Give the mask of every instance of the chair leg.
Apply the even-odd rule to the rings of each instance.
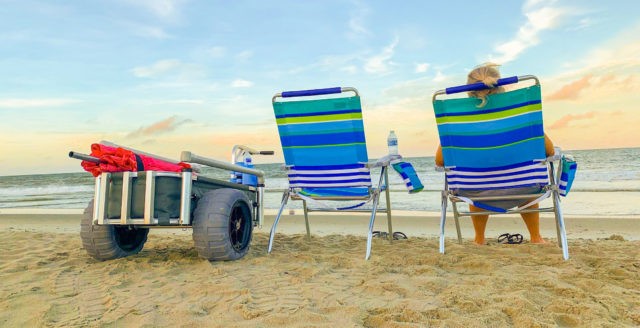
[[[456,228],[457,236],[459,245],[460,244],[462,244],[462,240],[460,224],[459,219],[459,214],[456,203],[452,202],[452,207],[454,216],[454,220]]]
[[[373,200],[372,207],[372,211],[370,221],[368,234],[367,239],[367,248],[365,258],[365,260],[369,260],[371,253],[372,235],[377,209],[380,194],[377,190]]]
[[[271,253],[273,242],[275,235],[276,227],[282,214],[283,210],[286,205],[290,195],[289,191],[288,190],[283,193],[283,196],[280,208],[272,226],[270,233],[269,241],[268,246],[268,253]]]
[[[555,199],[554,202],[554,217],[555,217],[557,241],[558,247],[562,247],[562,237],[561,230],[559,222],[559,215],[556,210],[555,203]]]
[[[556,222],[557,243],[559,247],[562,247],[562,238],[560,226],[558,218],[559,218],[559,213],[555,210],[558,209],[560,205],[558,201],[557,204],[555,199],[556,193],[552,191],[552,199],[554,206],[554,214]],[[548,165],[548,172],[550,180],[551,185],[556,185],[556,175],[557,174],[560,174],[560,170],[556,173],[554,168],[554,162],[550,162]],[[561,176],[557,175],[558,182]]]
[[[442,192],[441,201],[441,210],[440,231],[439,246],[441,255],[442,254],[444,254],[445,250],[445,233],[444,235],[446,216],[447,202],[447,198],[444,191]]]
[[[568,246],[565,227],[564,222],[562,211],[560,205],[559,192],[554,189],[553,194],[554,212],[556,220],[557,231],[559,238],[559,245],[562,249],[564,261],[569,259]]]
[[[310,240],[310,229],[308,217],[308,210],[306,200],[303,200],[303,210],[305,221],[307,237],[308,240]]]
[[[386,210],[388,226],[388,239],[391,243],[393,240],[392,215],[391,212],[390,190],[388,175],[388,170],[385,170],[385,183],[386,189],[385,187],[386,205]]]

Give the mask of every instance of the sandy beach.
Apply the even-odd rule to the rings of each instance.
[[[554,221],[543,217],[542,232],[549,242],[544,245],[505,245],[496,243],[496,236],[505,232],[526,234],[521,220],[513,216],[490,219],[487,234],[490,244],[482,247],[471,245],[472,229],[469,221],[463,221],[464,244],[457,244],[452,219],[447,223],[447,254],[439,255],[437,246],[438,216],[421,213],[395,213],[394,230],[405,232],[410,239],[393,241],[374,239],[371,261],[364,261],[367,216],[313,215],[311,221],[313,236],[309,241],[304,234],[304,224],[300,215],[287,215],[281,220],[272,255],[266,253],[268,233],[274,215],[268,215],[263,229],[256,229],[250,252],[244,259],[232,262],[210,262],[200,259],[194,249],[190,230],[152,230],[141,254],[113,261],[99,262],[89,257],[82,248],[79,233],[80,215],[71,212],[24,214],[5,210],[0,212],[0,248],[0,327],[76,326],[125,327],[177,326],[184,327],[506,327],[631,327],[640,325],[640,221],[636,218],[566,217],[571,260],[564,262],[556,244]],[[378,216],[376,230],[386,230],[385,216]]]

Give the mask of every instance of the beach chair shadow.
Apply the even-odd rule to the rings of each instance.
[[[457,231],[458,241],[462,242],[459,217],[470,216],[471,212],[458,210],[457,204],[461,202],[472,204],[485,210],[473,214],[507,214],[533,212],[553,212],[556,222],[558,242],[565,260],[569,258],[565,228],[560,203],[560,188],[556,181],[560,180],[560,167],[559,162],[562,157],[558,147],[555,155],[547,158],[545,151],[540,84],[535,76],[529,75],[499,79],[497,86],[522,82],[529,84],[533,81],[534,85],[488,96],[486,105],[481,108],[476,107],[481,101],[475,98],[436,99],[439,96],[488,88],[482,83],[458,86],[438,91],[433,95],[433,104],[445,166],[435,168],[445,173],[445,182],[441,197],[440,239],[439,243],[440,253],[444,253],[445,245],[445,224],[448,201],[451,202]],[[521,200],[524,205],[506,210],[482,203],[496,200]],[[496,190],[505,196],[463,197],[457,194],[469,190]],[[535,194],[512,194],[507,191],[512,188],[535,187],[540,187],[540,192]],[[552,206],[544,208],[528,208],[548,197],[552,197]]]
[[[338,88],[281,92],[272,97],[273,107],[284,156],[289,186],[283,193],[282,202],[270,232],[268,253],[272,252],[272,247],[278,222],[289,199],[302,201],[307,235],[310,237],[309,212],[319,211],[326,212],[353,212],[370,213],[370,218],[365,259],[370,259],[373,227],[377,211],[387,213],[389,236],[393,236],[388,183],[388,172],[391,160],[401,159],[400,155],[390,156],[374,162],[369,162],[366,145],[360,98],[356,88]],[[375,167],[382,169],[376,187],[372,185],[370,170]],[[386,208],[378,208],[380,197],[383,192],[386,198]],[[368,202],[372,202],[371,209],[359,208]]]

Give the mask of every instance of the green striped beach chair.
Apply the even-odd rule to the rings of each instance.
[[[267,252],[271,252],[278,222],[289,199],[302,201],[307,234],[310,238],[310,233],[308,213],[314,211],[332,212],[341,211],[370,213],[370,218],[365,259],[370,258],[374,222],[377,210],[387,214],[389,236],[393,236],[391,219],[390,198],[388,187],[388,171],[390,160],[402,158],[396,155],[370,164],[367,153],[360,98],[355,88],[336,88],[282,92],[275,95],[272,101],[285,161],[289,184],[283,195],[282,202],[271,230]],[[373,187],[370,172],[371,167],[380,167],[381,171],[377,187]],[[386,208],[378,209],[379,199],[383,191],[386,197]],[[359,208],[370,200],[372,204],[371,209]],[[335,205],[346,205],[341,207]]]
[[[547,158],[545,153],[540,84],[536,76],[518,76],[499,79],[497,86],[516,83],[523,81],[535,81],[534,85],[502,93],[489,95],[485,106],[481,108],[476,107],[481,100],[474,98],[460,98],[437,100],[438,96],[483,89],[487,88],[483,83],[479,83],[448,88],[436,92],[433,97],[433,105],[441,144],[445,167],[438,169],[445,172],[445,182],[442,198],[440,229],[440,252],[444,253],[444,230],[448,200],[451,201],[459,242],[462,242],[459,221],[459,217],[470,216],[471,212],[458,210],[456,204],[462,202],[475,205],[487,211],[475,214],[507,214],[527,212],[553,212],[555,217],[559,245],[562,249],[564,260],[569,258],[564,222],[560,206],[558,181],[559,173],[559,165],[555,165],[562,158],[557,149],[555,156]],[[524,203],[531,199],[527,204],[509,209],[498,208],[484,203],[498,200],[520,200]],[[505,196],[464,197],[465,191],[500,190],[495,194],[508,194]],[[540,192],[533,194],[510,194],[508,189],[529,187]],[[528,207],[552,196],[552,207],[533,209]]]

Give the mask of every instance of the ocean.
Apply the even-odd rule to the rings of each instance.
[[[596,216],[640,216],[640,152],[640,148],[621,148],[619,149],[605,149],[565,151],[573,156],[578,164],[578,169],[572,190],[567,197],[561,199],[563,212],[567,215]],[[0,176],[0,208],[37,209],[84,209],[93,196],[94,179],[89,173],[82,171],[74,173],[22,175],[18,176]],[[425,188],[421,193],[409,194],[396,171],[390,171],[392,208],[396,210],[436,212],[440,211],[440,195],[444,182],[444,174],[434,171],[433,157],[405,158],[414,166]],[[265,171],[266,178],[265,209],[275,209],[279,207],[283,190],[287,187],[287,180],[281,164],[257,164],[256,168]],[[205,169],[202,174],[226,180],[230,177],[228,172],[215,169]],[[301,209],[301,202],[289,202],[288,208]],[[379,172],[375,171],[371,174],[376,184]]]

